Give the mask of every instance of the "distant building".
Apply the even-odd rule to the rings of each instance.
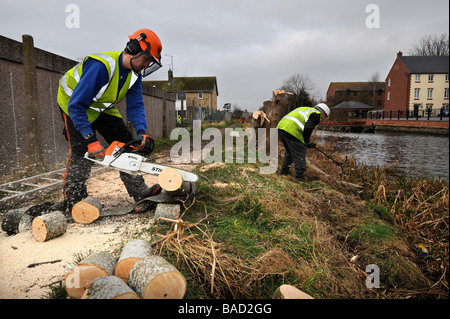
[[[383,109],[385,98],[385,82],[331,82],[327,91],[327,104],[330,106],[334,106],[347,101],[357,101],[367,105],[372,106],[376,109]]]
[[[434,116],[440,113],[441,108],[448,111],[449,107],[449,56],[403,56],[402,52],[398,52],[397,57],[389,73],[386,78],[386,92],[385,111],[400,111],[404,112],[408,111],[411,116],[426,114],[427,111],[433,112]]]
[[[168,92],[176,94],[176,107],[177,111],[181,111],[181,104],[183,100],[183,109],[192,108],[203,108],[205,114],[209,110],[217,110],[217,98],[219,94],[218,91],[217,80],[215,76],[203,77],[173,77],[172,70],[169,70],[168,79],[167,81],[143,81],[141,85],[146,86],[155,87]]]

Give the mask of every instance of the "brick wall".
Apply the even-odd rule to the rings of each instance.
[[[396,111],[400,110],[405,111],[408,109],[409,93],[409,88],[410,82],[409,77],[409,73],[405,66],[400,59],[403,53],[399,52],[395,61],[391,69],[386,78],[386,98],[384,110],[389,111],[391,110]]]

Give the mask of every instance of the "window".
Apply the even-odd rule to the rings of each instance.
[[[179,101],[183,99],[185,102],[186,98],[186,93],[184,92],[177,92],[176,95],[177,100]]]
[[[389,77],[388,82],[388,86],[391,86],[391,79]]]
[[[449,82],[449,74],[446,74],[445,77],[445,82]]]
[[[420,74],[416,74],[415,77],[415,82],[418,83],[420,82]]]
[[[418,88],[417,87],[414,91],[414,99],[419,99],[420,97],[420,89]]]
[[[449,88],[445,88],[444,91],[444,99],[449,99]]]
[[[433,82],[434,80],[434,74],[429,74],[428,77],[428,82]]]
[[[198,92],[198,99],[203,99],[203,92]]]
[[[427,99],[432,99],[433,97],[433,89],[431,88],[429,88],[427,92]]]
[[[390,92],[387,92],[387,99],[389,102],[390,98]]]

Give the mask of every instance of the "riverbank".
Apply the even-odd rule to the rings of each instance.
[[[433,134],[449,136],[449,120],[408,120],[404,119],[394,120],[379,120],[367,119],[365,120],[332,121],[322,123],[318,125],[318,129],[343,132],[372,133],[378,131],[411,132],[416,133]]]
[[[448,183],[440,180],[393,177],[387,169],[362,166],[351,159],[346,162],[343,171],[320,153],[308,149],[309,165],[304,183],[297,182],[294,177],[259,173],[259,164],[216,163],[195,165],[191,168],[200,175],[194,204],[181,208],[181,217],[186,227],[175,230],[169,225],[160,227],[158,233],[168,237],[157,235],[155,226],[151,221],[153,212],[143,215],[135,214],[122,216],[119,221],[106,217],[82,228],[91,230],[98,236],[106,220],[112,223],[104,236],[114,236],[114,246],[110,240],[103,248],[119,256],[124,244],[132,239],[141,238],[152,243],[156,254],[163,256],[176,266],[187,279],[186,299],[271,299],[275,290],[282,284],[293,285],[317,299],[365,299],[448,298],[448,231],[449,190]],[[100,175],[91,181],[91,187],[109,190],[103,195],[119,206],[122,196],[112,186],[115,182]],[[61,285],[52,284],[52,298],[65,298]],[[157,160],[170,165],[169,150],[161,150]],[[32,270],[37,279],[48,273],[44,264]],[[340,161],[344,161],[341,155],[334,152],[330,143],[322,148]],[[24,252],[21,247],[11,248],[7,245],[16,257]],[[66,270],[62,267],[53,276],[63,278]],[[39,283],[42,293],[50,291],[43,283]],[[367,269],[379,269],[370,278]],[[36,261],[46,260],[46,250],[42,249],[43,255]],[[5,282],[20,280],[12,274]],[[85,232],[85,239],[93,237],[93,232]],[[96,242],[101,243],[103,239],[96,237]],[[64,241],[68,239],[63,236],[57,240]],[[16,273],[24,270],[17,266]]]

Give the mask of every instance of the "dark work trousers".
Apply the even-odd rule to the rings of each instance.
[[[282,172],[287,172],[289,169],[289,167],[293,162],[295,167],[296,177],[301,179],[304,177],[304,173],[306,169],[306,148],[305,144],[295,137],[287,132],[283,130],[278,129],[278,134],[281,141],[285,149],[285,153],[282,162]]]
[[[65,126],[64,133],[69,144],[69,156],[67,168],[64,177],[64,197],[67,203],[70,212],[74,204],[82,200],[88,196],[86,182],[90,175],[93,162],[84,158],[85,153],[87,152],[88,146],[86,141],[79,131],[75,129],[74,125],[71,119],[61,110]],[[93,131],[96,131],[110,144],[114,141],[125,143],[133,139],[133,135],[127,127],[122,119],[118,117],[102,113],[91,125]],[[131,175],[120,171],[120,177],[126,188],[129,195],[136,200],[136,196],[147,189],[144,179],[141,175]]]

